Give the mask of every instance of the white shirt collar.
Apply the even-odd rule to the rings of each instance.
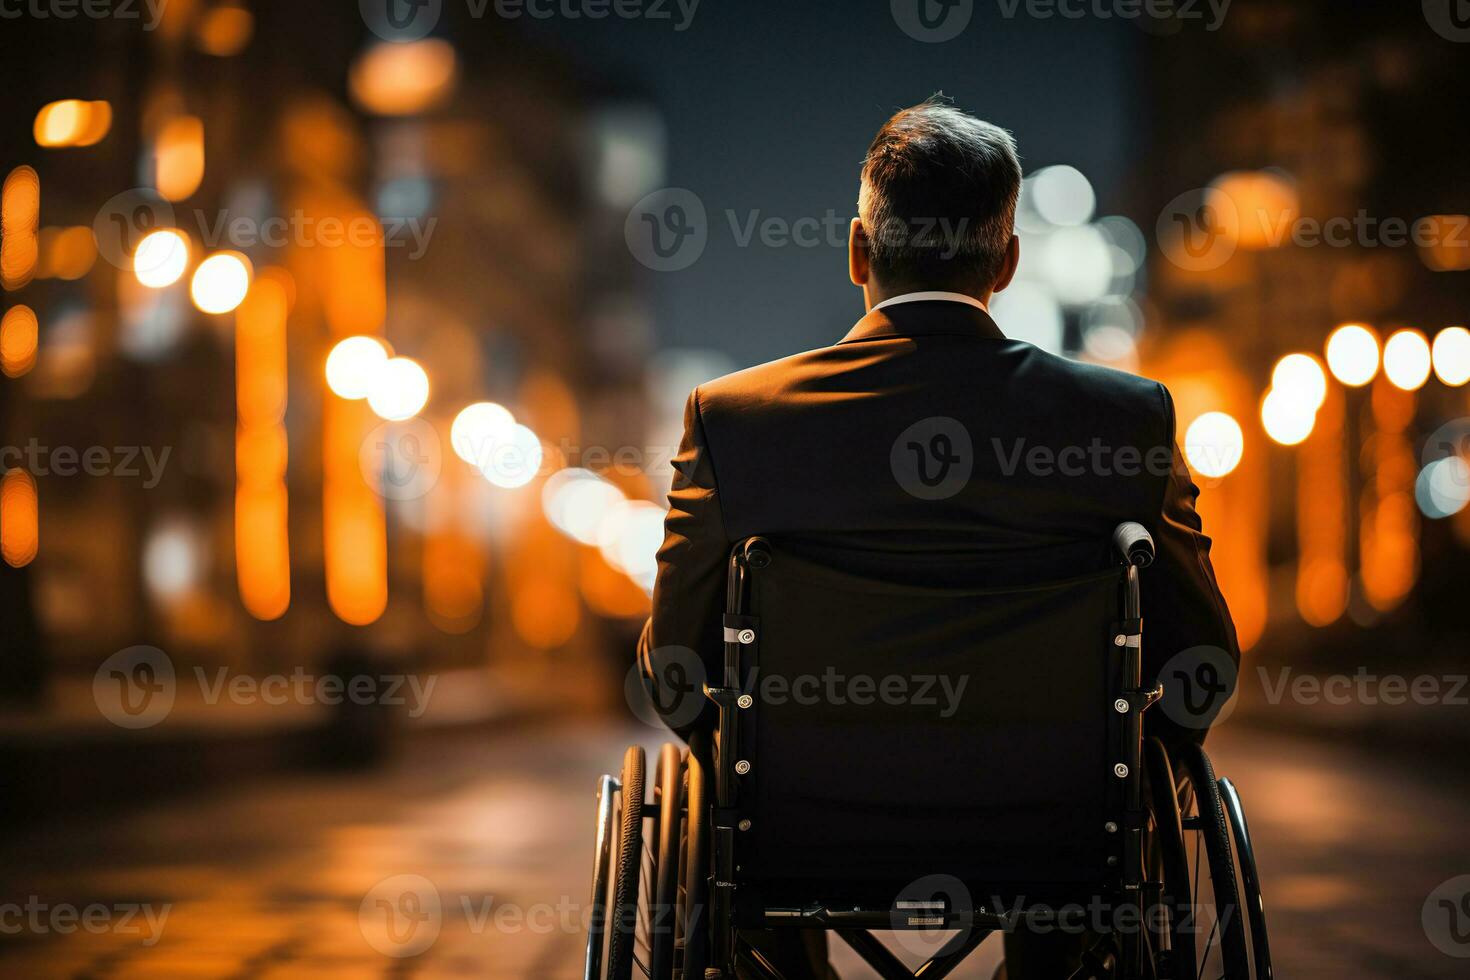
[[[986,306],[977,299],[969,295],[946,291],[919,291],[902,294],[892,297],[874,305],[871,309],[876,310],[905,303],[925,301],[938,301],[957,302],[967,304],[988,313]]]

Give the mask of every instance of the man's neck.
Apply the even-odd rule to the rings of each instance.
[[[946,293],[951,295],[946,298],[964,297],[988,310],[988,302],[992,293],[988,291],[978,293],[943,285],[926,286],[922,285],[906,286],[889,288],[870,280],[864,287],[866,309],[871,310],[881,303],[919,293]]]

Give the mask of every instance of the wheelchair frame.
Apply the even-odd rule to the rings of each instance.
[[[753,573],[771,563],[770,544],[761,537],[740,541],[730,553],[724,626],[723,676],[718,686],[705,685],[704,694],[717,708],[716,741],[710,753],[715,797],[705,809],[703,740],[692,744],[689,756],[689,881],[700,877],[697,864],[708,870],[708,958],[703,980],[735,980],[737,959],[743,975],[782,980],[781,973],[758,952],[738,941],[739,928],[816,929],[834,932],[885,980],[934,980],[947,976],[991,934],[1013,924],[1012,915],[984,907],[958,909],[943,901],[898,901],[885,906],[760,907],[753,911],[747,902],[737,917],[740,779],[752,770],[741,754],[739,712],[753,703],[740,689],[743,647],[759,642],[760,623],[747,615]],[[1111,649],[1120,658],[1109,716],[1110,765],[1105,828],[1111,844],[1102,896],[1133,913],[1139,928],[1104,936],[1075,977],[1109,976],[1119,978],[1195,976],[1193,955],[1186,970],[1179,942],[1196,952],[1193,937],[1174,921],[1152,959],[1145,938],[1145,895],[1161,896],[1197,907],[1185,865],[1182,883],[1177,862],[1183,850],[1182,828],[1199,829],[1206,821],[1200,817],[1180,819],[1172,765],[1163,744],[1151,738],[1146,756],[1142,714],[1162,698],[1163,684],[1142,688],[1140,570],[1153,561],[1153,543],[1143,526],[1129,522],[1118,526],[1112,539],[1120,560],[1120,603]],[[1243,952],[1232,957],[1221,945],[1229,980],[1270,980],[1271,970],[1254,856],[1237,792],[1227,779],[1216,780],[1207,755],[1197,748],[1185,758],[1191,781],[1205,788],[1235,841],[1235,848],[1211,840],[1211,885],[1219,902],[1221,859],[1232,875],[1224,892],[1226,909],[1248,912],[1255,969],[1246,968]],[[611,830],[620,781],[603,775],[598,792],[599,825],[593,876],[594,925],[586,948],[585,977],[592,980],[603,978],[600,915],[609,886],[608,872],[616,842]],[[963,930],[915,971],[904,965],[870,930]],[[1154,813],[1166,866],[1157,877],[1145,869],[1145,832]],[[678,798],[644,805],[640,796],[640,819],[680,805]],[[702,930],[702,909],[691,889],[688,930]],[[1240,857],[1240,882],[1246,894],[1238,896],[1231,851]],[[1244,948],[1244,924],[1226,922],[1226,931],[1238,930],[1237,947]],[[638,757],[636,783],[642,785],[642,749],[629,749]],[[1144,766],[1151,774],[1152,796],[1144,797]],[[609,963],[607,975],[619,980],[619,964]],[[671,972],[665,967],[648,972],[657,980]],[[634,930],[615,921],[612,928]]]
[[[738,825],[734,816],[739,800],[740,750],[739,731],[741,647],[758,641],[757,630],[746,621],[750,575],[772,561],[767,541],[754,536],[736,544],[729,560],[724,631],[723,681],[720,687],[706,687],[705,694],[718,708],[712,847],[714,875],[710,907],[715,928],[712,961],[726,977],[733,978],[738,945],[734,909]],[[765,927],[814,927],[834,931],[886,980],[945,977],[991,933],[1005,925],[1006,917],[994,911],[941,909],[932,904],[917,908],[763,908]],[[1124,524],[1113,536],[1126,565],[1119,623],[1112,643],[1122,654],[1122,689],[1114,692],[1115,781],[1110,797],[1109,833],[1121,836],[1121,853],[1109,857],[1111,885],[1124,903],[1143,913],[1142,837],[1146,819],[1142,791],[1143,713],[1162,696],[1162,684],[1146,691],[1141,685],[1141,607],[1138,569],[1152,560],[1151,539],[1146,553],[1136,548],[1148,535],[1139,524]],[[932,930],[942,916],[945,928],[966,927],[967,934],[957,948],[944,950],[912,972],[867,931],[902,926]],[[1120,951],[1123,976],[1132,976],[1142,959],[1141,930],[1131,935]],[[756,964],[773,980],[780,976],[756,957]]]

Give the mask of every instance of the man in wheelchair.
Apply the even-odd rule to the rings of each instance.
[[[661,713],[691,748],[664,747],[652,791],[645,791],[642,749],[631,749],[621,782],[604,777],[594,909],[612,903],[589,941],[587,976],[826,978],[828,932],[835,932],[884,976],[943,976],[992,929],[1004,931],[1008,977],[1195,976],[1213,948],[1228,977],[1269,976],[1263,924],[1238,886],[1225,829],[1227,809],[1242,865],[1250,853],[1236,797],[1198,749],[1204,726],[1177,725],[1151,706],[1161,665],[1179,652],[1210,647],[1230,664],[1239,657],[1232,621],[1216,583],[1189,476],[1176,445],[1175,406],[1159,382],[1063,358],[1005,336],[987,306],[1013,280],[1020,253],[1014,222],[1022,175],[1011,135],[936,98],[893,115],[868,147],[849,244],[849,273],[868,311],[838,343],[738,372],[696,388],[688,399],[653,603],[637,659]],[[1175,912],[1134,929],[1038,929],[1031,916],[1000,914],[1080,897],[1142,912],[1161,903]],[[914,974],[865,930],[961,927],[951,945]],[[1184,837],[1203,834],[1216,902],[1209,938],[1185,910],[1206,905]]]

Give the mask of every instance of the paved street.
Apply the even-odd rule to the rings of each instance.
[[[299,776],[214,794],[211,800],[177,801],[113,820],[77,820],[11,836],[0,849],[4,878],[0,974],[7,977],[170,978],[500,977],[545,980],[578,976],[581,916],[588,873],[594,777],[615,764],[629,735],[654,743],[656,734],[587,723],[528,729],[475,739],[425,741],[410,747],[386,774]],[[1279,977],[1464,977],[1466,963],[1436,952],[1419,924],[1424,899],[1442,880],[1470,871],[1470,796],[1464,782],[1442,784],[1399,763],[1358,760],[1345,748],[1226,727],[1211,745],[1221,769],[1238,777],[1265,866]],[[959,977],[988,977],[999,951],[986,948]]]

